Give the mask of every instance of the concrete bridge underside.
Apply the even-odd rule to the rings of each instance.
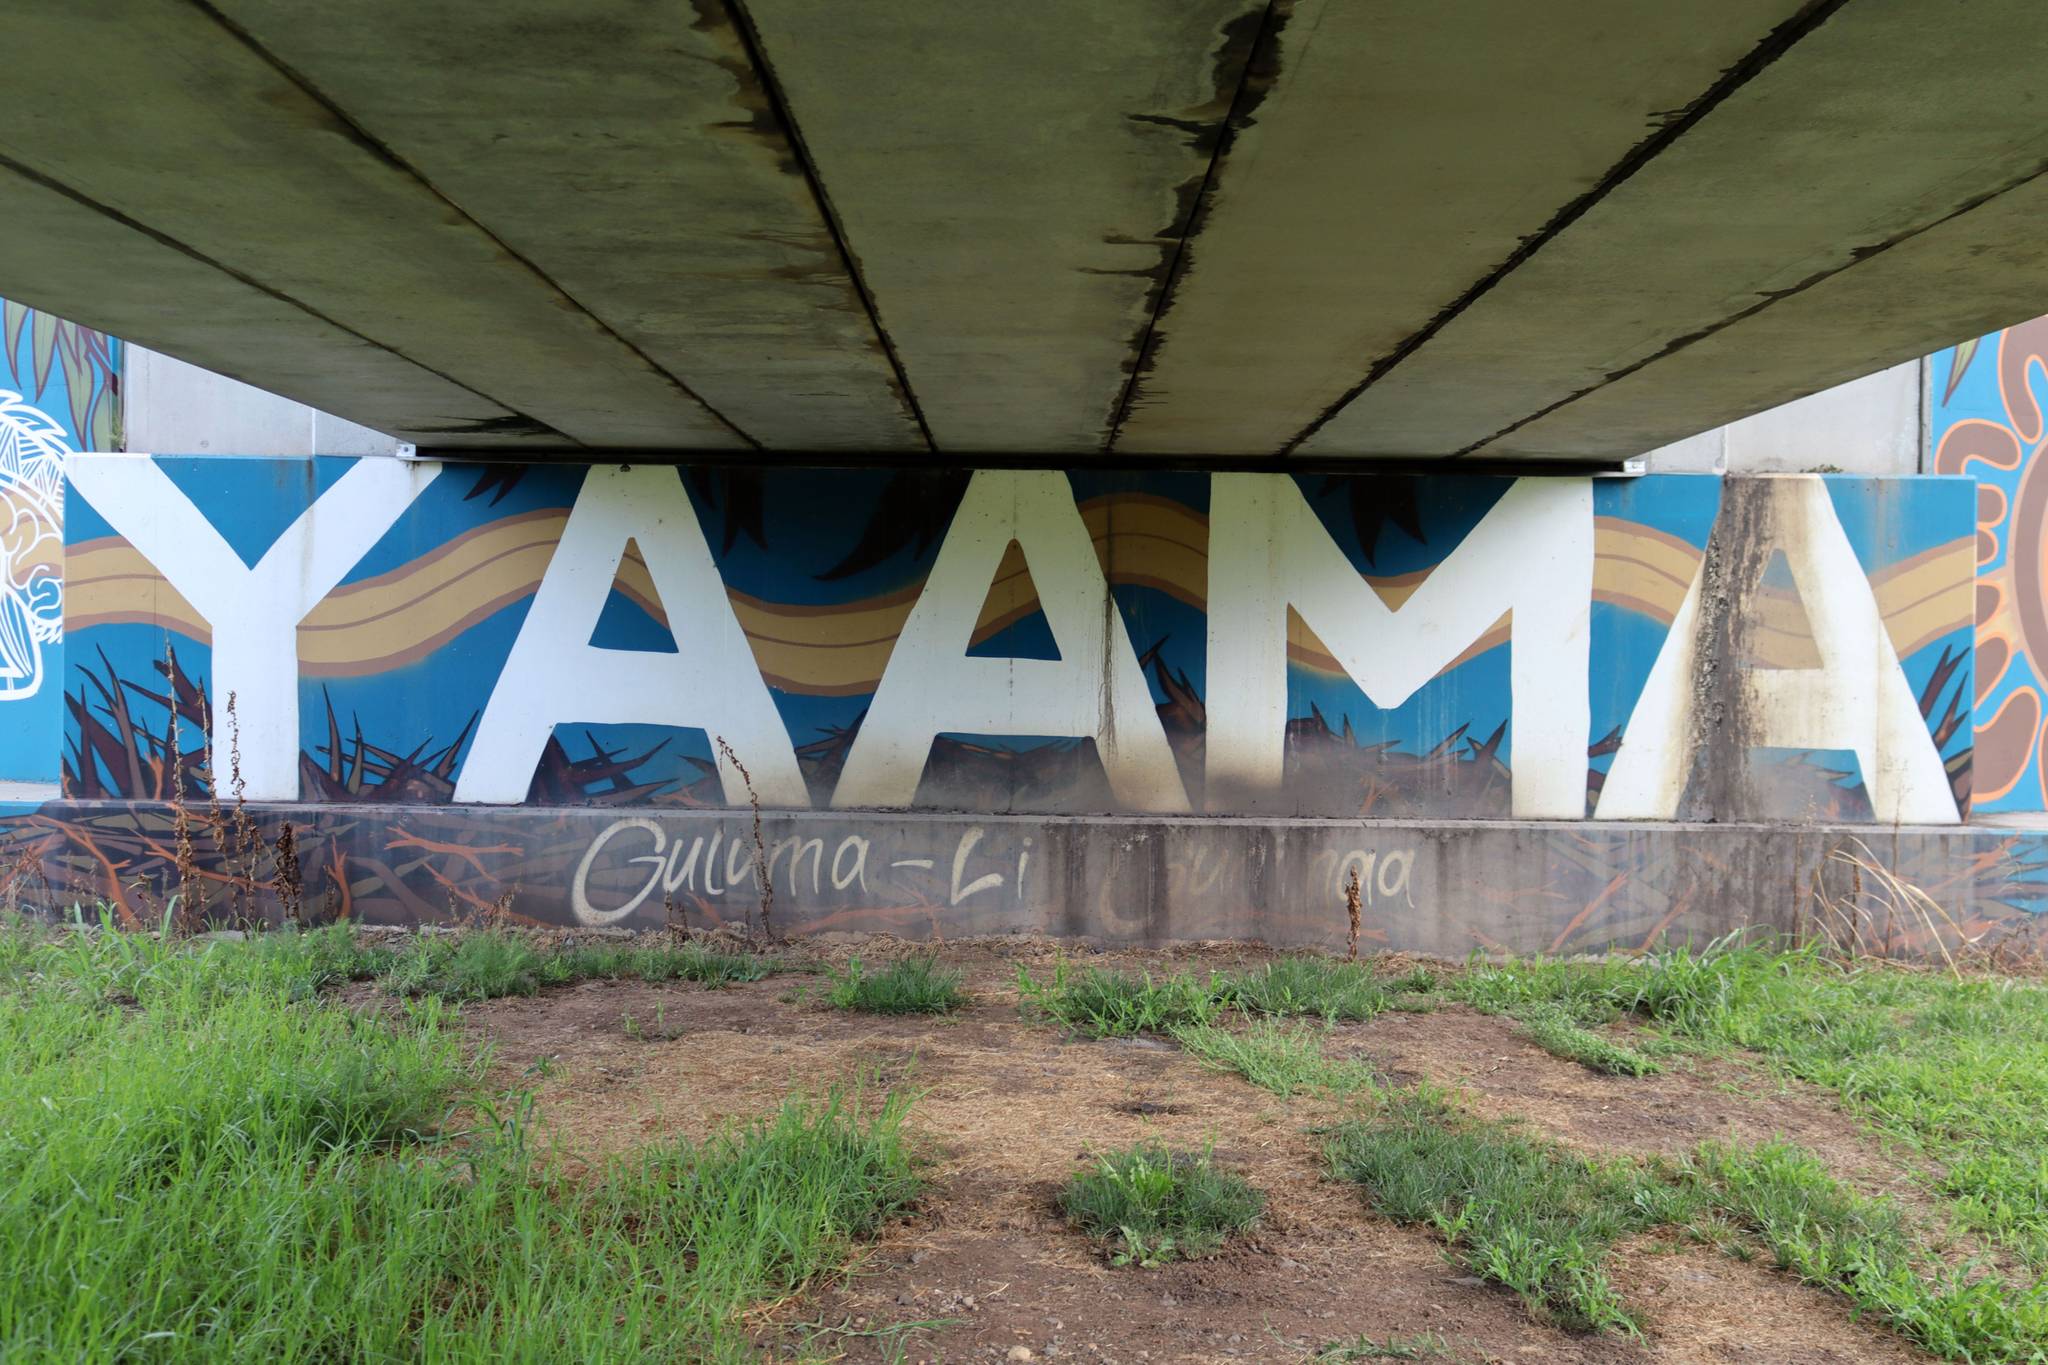
[[[966,0],[500,0],[484,5],[397,0],[64,0],[0,13],[0,292],[439,450],[567,456],[615,450],[802,456],[1051,456],[1069,464],[1205,457],[1251,463],[1372,457],[1606,463],[2033,314],[2048,303],[2048,129],[2039,77],[2048,10],[2034,0],[1720,0],[1704,3],[1351,0]]]

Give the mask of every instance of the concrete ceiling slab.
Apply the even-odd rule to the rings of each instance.
[[[1799,10],[1801,0],[1732,0],[1719,6],[1644,6],[1637,0],[1587,0],[1561,25],[1555,7],[1502,0],[1446,5],[1299,0],[1277,33],[1262,100],[1239,114],[1184,252],[1115,449],[1126,454],[1278,452],[1498,266],[1600,183],[1607,173]]]
[[[444,198],[196,4],[68,0],[61,6],[10,6],[0,24],[9,73],[0,86],[0,156],[259,282],[357,334],[371,338],[558,434],[564,446],[616,447],[693,445],[740,448],[749,443],[677,381],[645,360]],[[338,414],[382,428],[373,394]],[[76,84],[82,60],[94,77],[85,99]]]
[[[1954,340],[1970,338],[2040,315],[2048,298],[2048,259],[2040,226],[2048,220],[2048,174],[2040,174],[1970,210],[1944,219],[1859,263],[1856,269],[1838,272],[1598,388],[1474,453],[1486,461],[1540,458],[1543,451],[1566,448],[1589,458],[1622,458],[1654,446],[1654,431],[1675,427],[1698,431],[1722,424],[1729,414],[1761,411],[1789,398],[1861,377],[1879,366],[1917,359],[1927,348],[1899,339],[1930,334]],[[1838,453],[1819,448],[1799,452],[1802,467],[1845,462]],[[1844,339],[1817,353],[1815,337]],[[2002,311],[1987,312],[1985,299],[2003,299]],[[1795,378],[1785,357],[1804,357]]]
[[[748,0],[762,46],[941,450],[1095,455],[1102,451],[1170,262],[1268,7],[1250,0],[1062,0],[849,4],[842,0]]]
[[[665,372],[678,376],[735,426],[766,447],[922,451],[928,447],[825,215],[802,171],[771,92],[764,88],[738,22],[720,0],[496,0],[484,6],[436,6],[413,0],[354,0],[344,5],[308,5],[295,0],[214,0],[217,9],[379,143]]]
[[[2031,0],[1781,0],[1398,3],[1394,0],[957,0],[508,0],[482,7],[443,0],[73,0],[1,7],[0,292],[438,450],[791,459],[1222,460],[1250,465],[1418,458],[1607,463],[2048,308],[2048,239],[2038,231],[2048,135],[2034,70],[2048,41],[2048,9]]]
[[[154,348],[173,345],[197,364],[329,410],[373,406],[393,430],[406,430],[449,449],[525,447],[540,452],[559,442],[519,415],[188,250],[45,183],[0,165],[0,255],[13,273],[7,296]]]
[[[1641,409],[1624,439],[1538,440],[1538,422],[1644,367],[1655,367],[1760,310],[1788,307],[1801,292],[1838,273],[1865,270],[1885,248],[2018,184],[2048,165],[2048,129],[2039,95],[2039,54],[2048,43],[2048,8],[2023,0],[1942,5],[1916,0],[1853,0],[1810,8],[1795,42],[1773,42],[1686,131],[1630,174],[1299,443],[1303,454],[1547,455],[1645,449],[1699,428]],[[1814,390],[1811,370],[1849,377],[1958,339],[1959,334],[1910,328],[1913,337],[1812,328],[1775,356],[1786,382],[1774,390],[1734,375],[1691,375],[1716,387],[1711,425]],[[2023,302],[1978,288],[1971,316]]]

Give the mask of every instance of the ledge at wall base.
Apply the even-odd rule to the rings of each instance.
[[[758,846],[749,812],[693,808],[515,807],[262,804],[237,812],[188,803],[183,816],[194,866],[183,879],[176,868],[179,814],[165,803],[55,801],[0,807],[0,902],[55,913],[103,902],[138,924],[154,924],[183,884],[204,894],[210,913],[355,919],[388,924],[471,922],[702,928],[760,917],[759,868],[773,885],[772,923],[777,932],[881,931],[912,938],[1018,933],[1129,943],[1227,939],[1341,949],[1348,929],[1344,885],[1359,874],[1366,947],[1461,957],[1475,950],[1575,954],[1704,942],[1750,926],[1795,935],[1851,921],[1870,924],[1898,956],[2034,936],[2048,925],[2048,823],[1938,827],[1204,817],[1154,818],[835,811],[764,812]],[[287,823],[298,874],[295,892],[276,852]]]

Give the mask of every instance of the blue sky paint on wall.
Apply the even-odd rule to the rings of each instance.
[[[118,413],[120,344],[104,335],[9,302],[0,302],[0,502],[0,780],[55,782],[58,770],[55,742],[62,724],[62,463],[68,451],[115,448]]]
[[[2041,739],[2048,724],[2048,546],[2048,460],[2044,460],[2043,403],[2048,390],[2048,319],[2036,319],[1938,353],[1931,362],[1930,470],[1977,479],[1976,691],[1977,809],[1989,812],[2042,810],[2048,790]]]
[[[65,788],[75,798],[152,798],[205,781],[209,726],[255,798],[340,802],[745,805],[948,810],[1587,818],[1846,819],[1954,823],[1970,798],[1972,487],[1964,479],[1654,477],[1632,480],[1016,471],[767,470],[415,464],[385,460],[117,456],[76,462],[70,522]],[[162,762],[175,704],[180,762]]]

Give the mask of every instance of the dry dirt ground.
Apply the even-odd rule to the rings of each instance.
[[[875,1017],[828,1008],[821,977],[786,975],[718,991],[682,984],[588,983],[469,1008],[468,1026],[489,1049],[494,1080],[534,1090],[537,1125],[570,1163],[764,1114],[789,1094],[862,1078],[916,1093],[909,1129],[929,1161],[929,1189],[917,1209],[863,1251],[844,1278],[759,1315],[763,1351],[839,1356],[852,1361],[1302,1362],[1330,1343],[1359,1338],[1440,1338],[1452,1362],[1884,1362],[1926,1359],[1880,1329],[1854,1321],[1845,1303],[1764,1267],[1665,1239],[1625,1246],[1613,1267],[1619,1287],[1648,1323],[1641,1342],[1568,1333],[1534,1323],[1517,1300],[1449,1263],[1431,1233],[1376,1217],[1356,1189],[1325,1178],[1314,1124],[1336,1114],[1324,1102],[1280,1100],[1234,1077],[1206,1071],[1167,1042],[1077,1039],[1021,1019],[1014,977],[1019,960],[1043,971],[1056,951],[1044,943],[955,944],[946,956],[969,972],[972,1005],[940,1019]],[[1520,1041],[1511,1022],[1452,1007],[1337,1028],[1328,1050],[1369,1058],[1387,1078],[1450,1084],[1477,1113],[1515,1117],[1588,1152],[1675,1153],[1717,1136],[1748,1142],[1780,1135],[1814,1149],[1857,1185],[1907,1194],[1898,1166],[1820,1091],[1790,1089],[1728,1060],[1678,1061],[1667,1074],[1639,1079],[1599,1076]],[[1256,1233],[1217,1258],[1156,1268],[1114,1268],[1054,1211],[1055,1190],[1091,1153],[1145,1139],[1204,1148],[1266,1193],[1269,1211]],[[1080,956],[1100,965],[1204,969],[1254,957],[1248,950]],[[859,944],[868,961],[888,955],[888,944]],[[906,1333],[885,1329],[920,1320],[937,1325]],[[809,950],[844,955],[845,943]]]

